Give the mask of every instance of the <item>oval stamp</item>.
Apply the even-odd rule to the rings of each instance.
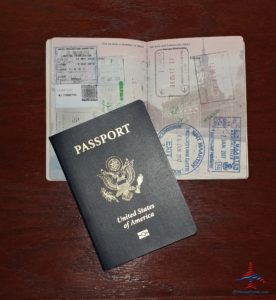
[[[192,172],[198,168],[202,161],[204,157],[205,153],[205,145],[204,140],[199,131],[195,128],[187,124],[183,123],[175,123],[169,125],[165,127],[160,131],[158,135],[164,150],[167,156],[175,175],[184,175]]]

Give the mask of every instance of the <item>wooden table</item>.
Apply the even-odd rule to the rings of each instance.
[[[58,0],[52,1],[9,0],[1,2],[0,35],[0,65],[1,149],[0,272],[1,280],[0,299],[41,299],[148,298],[161,298],[210,299],[213,295],[218,299],[230,297],[234,298],[233,291],[241,288],[236,279],[247,270],[249,260],[253,262],[255,270],[265,278],[266,282],[257,286],[259,290],[270,292],[270,296],[259,295],[257,299],[276,299],[276,188],[275,176],[276,168],[276,127],[275,56],[276,2],[267,0],[257,1],[217,1],[213,0],[201,1],[192,0],[182,1],[114,1],[96,1]],[[45,40],[56,36],[116,37],[150,40],[169,38],[220,35],[241,35],[245,38],[246,50],[250,175],[248,180],[226,181],[179,181],[198,227],[198,235],[162,249],[107,272],[102,271],[93,247],[66,182],[47,182],[45,178]]]

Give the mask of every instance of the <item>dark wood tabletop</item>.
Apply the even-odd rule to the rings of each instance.
[[[257,285],[258,299],[276,299],[276,131],[276,107],[275,58],[276,0],[226,1],[205,0],[168,1],[158,0],[153,1],[105,0],[92,1],[62,0],[49,1],[29,0],[7,0],[0,3],[0,72],[1,142],[0,239],[0,299],[48,299],[143,298],[211,299],[238,298],[243,296],[234,292],[243,289],[242,283],[237,282],[237,278],[248,270],[249,260],[253,263],[255,271],[263,276],[265,282]],[[198,226],[198,234],[106,272],[102,270],[92,244],[73,198],[66,182],[48,182],[45,177],[45,40],[52,37],[116,37],[146,40],[187,37],[218,36],[223,35],[241,35],[245,38],[249,145],[249,180],[178,181]]]

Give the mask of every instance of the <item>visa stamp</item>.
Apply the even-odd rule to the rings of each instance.
[[[241,117],[212,117],[209,122],[209,136],[208,159],[208,172],[225,172],[240,173],[241,147]]]
[[[197,169],[200,165],[204,157],[205,153],[205,145],[203,137],[197,129],[187,124],[178,122],[171,124],[165,127],[160,131],[158,135],[161,143],[170,163],[173,167],[173,171],[175,175],[184,175],[192,172]]]
[[[55,78],[56,84],[82,84],[86,83],[95,85],[97,84],[98,72],[97,47],[93,46],[85,47],[55,47]]]

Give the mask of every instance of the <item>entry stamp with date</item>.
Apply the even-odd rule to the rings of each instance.
[[[208,172],[225,172],[240,173],[241,168],[240,164],[241,156],[241,117],[215,117],[210,119],[209,134],[208,161]]]

